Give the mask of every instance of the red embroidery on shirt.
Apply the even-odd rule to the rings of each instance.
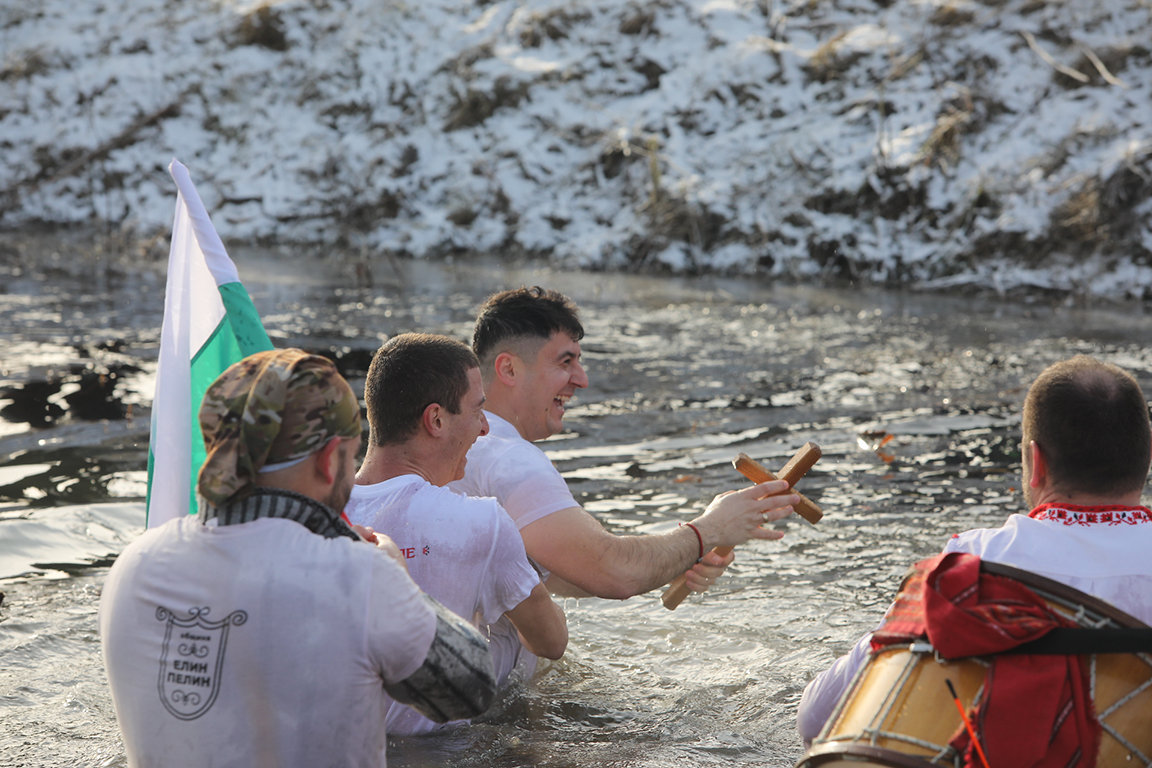
[[[1061,505],[1052,503],[1039,506],[1030,513],[1029,517],[1038,520],[1052,520],[1061,522],[1066,525],[1130,525],[1152,522],[1152,510],[1145,507],[1107,506],[1097,506]]]

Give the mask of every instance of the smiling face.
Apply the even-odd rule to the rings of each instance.
[[[566,405],[577,389],[588,387],[588,378],[580,361],[581,351],[579,343],[563,332],[554,332],[544,344],[538,347],[534,356],[527,352],[519,359],[524,375],[517,397],[516,425],[522,437],[530,441],[540,440],[561,432]]]
[[[445,475],[450,475],[443,479],[443,484],[462,479],[465,473],[467,453],[477,438],[488,433],[489,427],[483,408],[485,401],[479,368],[472,368],[467,371],[468,390],[461,398],[459,405],[459,413],[453,414],[444,409],[441,412],[444,423],[444,436],[445,440],[443,454]]]

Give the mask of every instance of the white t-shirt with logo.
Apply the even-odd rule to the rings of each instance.
[[[471,618],[487,637],[486,625],[494,625],[528,597],[541,578],[529,562],[518,530],[494,498],[468,498],[443,487],[436,487],[417,475],[402,475],[377,484],[355,486],[344,513],[354,524],[368,526],[392,538],[405,556],[410,575],[426,593],[463,618]],[[386,721],[389,734],[424,733],[443,727],[408,707],[390,701]],[[521,655],[526,655],[512,629],[514,643],[490,642],[498,683],[503,683]]]
[[[291,520],[267,518],[233,526],[204,525],[190,515],[149,531],[125,549],[107,575],[98,617],[106,670],[130,766],[265,766],[312,768],[323,766],[385,767],[384,684],[404,680],[422,666],[436,632],[436,616],[400,565],[374,547],[345,538],[325,539]]]

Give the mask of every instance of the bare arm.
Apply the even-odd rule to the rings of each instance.
[[[690,568],[699,555],[700,543],[692,529],[686,526],[662,535],[616,536],[606,531],[597,520],[580,507],[572,507],[549,515],[530,524],[521,530],[527,552],[531,558],[566,582],[591,595],[607,598],[624,599],[662,586]],[[769,496],[788,489],[784,481],[774,481],[717,496],[702,515],[691,521],[701,533],[704,552],[721,545],[735,546],[751,538],[779,539],[783,533],[761,528],[762,523],[779,519],[789,514],[798,497],[791,494]]]
[[[544,584],[538,583],[527,598],[505,614],[516,628],[525,647],[535,655],[554,660],[561,658],[568,642],[568,634],[565,615],[559,605],[554,602]]]
[[[592,594],[574,585],[553,573],[552,572],[544,583],[550,593],[555,596],[569,598],[580,598],[595,597]]]

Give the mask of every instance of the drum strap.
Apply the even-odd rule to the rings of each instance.
[[[1116,653],[1152,653],[1152,628],[1143,629],[1131,628],[1055,628],[1039,639],[1022,644],[1004,652],[1008,654],[1053,655]]]

